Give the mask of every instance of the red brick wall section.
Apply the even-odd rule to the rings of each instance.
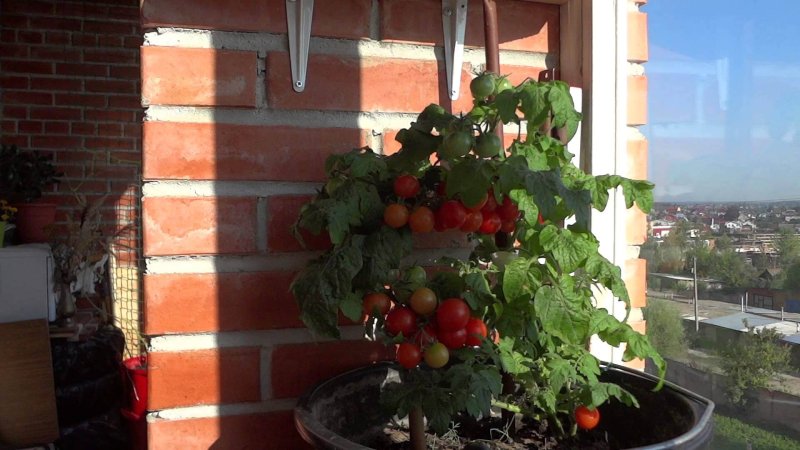
[[[316,342],[298,319],[298,308],[288,290],[291,279],[307,260],[329,244],[326,239],[305,235],[310,248],[303,249],[288,232],[301,206],[319,188],[326,155],[367,145],[378,151],[395,152],[396,145],[388,140],[430,102],[440,102],[455,111],[470,108],[469,81],[483,66],[482,52],[470,52],[462,68],[461,98],[454,102],[448,100],[441,50],[440,0],[349,0],[316,2],[306,90],[299,94],[292,91],[283,0],[246,0],[232,3],[208,0],[143,0],[141,8],[145,45],[142,49],[142,102],[149,116],[144,125],[143,160],[145,182],[143,210],[145,256],[149,267],[144,280],[146,333],[151,337],[150,409],[163,411],[151,417],[149,428],[151,449],[260,448],[303,448],[289,418],[295,398],[320,380],[373,361],[391,358],[393,349],[359,340],[360,326],[341,320],[345,342]],[[538,77],[548,61],[558,60],[559,7],[519,0],[498,0],[502,21],[508,25],[501,37],[501,62],[514,81]],[[483,46],[481,3],[470,1],[467,46]],[[428,253],[464,245],[455,239],[418,240],[417,247]]]
[[[114,218],[113,211],[117,204],[136,205],[131,186],[138,186],[137,172],[141,159],[141,121],[139,51],[142,41],[139,20],[139,0],[106,0],[84,1],[56,0],[4,0],[0,5],[0,137],[3,143],[14,143],[23,148],[49,153],[65,176],[62,184],[45,195],[45,199],[59,203],[59,221],[76,202],[68,187],[73,186],[91,199],[111,193],[105,204],[109,224],[130,218]]]

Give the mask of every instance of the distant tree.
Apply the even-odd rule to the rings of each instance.
[[[748,263],[738,254],[733,249],[715,252],[711,262],[710,272],[711,276],[722,281],[730,287],[737,288],[746,288],[754,286],[757,275],[756,269]]]
[[[782,281],[781,286],[783,289],[794,290],[800,290],[800,262],[796,262],[785,268],[781,275],[781,279]]]
[[[733,248],[732,242],[729,236],[724,235],[715,240],[715,250],[719,252],[730,250]]]
[[[726,208],[724,218],[728,221],[733,221],[738,219],[740,212],[740,207],[737,205],[730,205]]]
[[[663,356],[674,358],[684,356],[687,351],[687,345],[684,327],[680,312],[676,305],[671,301],[659,299],[648,299],[648,304],[643,310],[644,317],[647,322],[647,334],[649,339],[652,344]]]
[[[790,348],[780,342],[782,335],[774,330],[765,328],[757,331],[750,327],[748,333],[744,335],[733,345],[727,346],[720,352],[723,357],[722,368],[727,375],[728,381],[725,391],[726,398],[735,405],[742,407],[750,406],[757,397],[753,393],[753,389],[766,387],[771,379],[777,374],[789,368],[790,360]]]
[[[798,261],[800,261],[800,237],[790,230],[783,229],[779,231],[774,243],[775,248],[779,256],[779,262],[782,268],[786,268]]]

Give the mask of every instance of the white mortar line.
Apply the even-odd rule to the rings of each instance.
[[[267,103],[266,80],[266,61],[262,58],[257,58],[257,77],[255,87],[255,91],[256,97],[255,102],[256,108],[265,108],[269,105]]]
[[[146,274],[202,274],[248,272],[271,271],[291,271],[301,269],[310,258],[317,256],[319,252],[299,252],[263,255],[246,255],[242,256],[228,255],[163,256],[149,257],[145,259]]]
[[[286,52],[288,48],[287,36],[280,34],[232,32],[173,28],[160,28],[144,34],[144,46],[162,46],[188,48],[208,48],[257,52],[262,57],[271,52]],[[444,59],[443,49],[437,46],[412,44],[371,40],[352,40],[329,38],[311,37],[309,48],[310,54],[320,54],[359,58],[367,57],[434,61]],[[546,53],[509,50],[501,50],[500,54],[503,64],[547,68],[552,67],[555,60]],[[485,53],[483,48],[464,48],[464,62],[474,66],[485,63]]]
[[[151,423],[166,420],[180,420],[191,419],[212,418],[222,416],[229,416],[264,413],[276,411],[292,410],[296,403],[296,398],[286,399],[272,400],[256,403],[247,403],[216,405],[208,405],[174,408],[152,412],[147,415],[147,422]]]
[[[145,259],[145,273],[149,275],[166,274],[204,274],[269,271],[294,271],[302,269],[310,258],[318,256],[320,252],[298,252],[294,253],[280,253],[264,255],[190,255],[149,257]],[[461,258],[467,257],[471,249],[467,248],[448,248],[446,249],[415,249],[413,255],[403,259],[403,264],[410,265],[418,264],[425,265],[431,265],[438,259],[445,256]]]
[[[641,131],[639,126],[628,126],[626,132],[627,140],[645,140],[647,139]]]
[[[644,64],[640,63],[630,62],[629,60],[628,65],[628,76],[641,76],[645,75],[645,68]]]
[[[244,109],[174,106],[150,106],[145,111],[145,121],[163,121],[185,123],[219,123],[249,125],[281,125],[305,128],[356,128],[367,129],[388,127],[398,129],[408,127],[416,118],[418,113],[355,112],[299,110]]]
[[[309,329],[302,328],[286,329],[230,332],[174,335],[164,335],[151,337],[148,352],[176,352],[225,348],[248,347],[262,347],[282,345],[333,341],[333,339],[314,336]],[[364,327],[360,325],[340,327],[342,340],[362,340],[364,333]]]
[[[145,181],[142,188],[142,194],[144,198],[155,197],[212,197],[216,196],[225,197],[264,197],[272,195],[311,195],[316,194],[318,189],[322,186],[321,182],[294,183],[290,182],[246,181],[199,180],[161,180],[157,181]]]

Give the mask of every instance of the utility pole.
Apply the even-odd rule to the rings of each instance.
[[[698,304],[698,296],[697,273],[697,259],[695,254],[693,257],[693,266],[694,304],[695,329],[696,333],[699,331]]]

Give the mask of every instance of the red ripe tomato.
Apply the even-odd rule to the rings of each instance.
[[[452,350],[461,348],[465,346],[467,341],[467,333],[466,329],[462,328],[454,331],[439,331],[437,336],[439,341],[447,347],[447,348]]]
[[[408,222],[412,232],[419,233],[426,233],[431,231],[434,229],[435,221],[435,216],[432,210],[425,206],[420,206],[413,211],[408,218]]]
[[[505,196],[503,200],[503,203],[496,208],[496,212],[500,217],[502,221],[514,221],[518,218],[519,214],[519,210],[518,208],[509,197]]]
[[[441,213],[441,208],[435,212],[435,215],[434,230],[438,232],[442,232],[447,230],[446,226],[445,228],[443,217]]]
[[[385,327],[389,334],[393,336],[402,333],[404,337],[409,337],[413,335],[417,329],[417,316],[411,309],[404,307],[396,307],[387,314],[385,323]]]
[[[469,320],[470,316],[470,310],[468,304],[463,300],[459,298],[448,298],[442,302],[436,312],[436,319],[439,332],[447,331],[452,332],[464,328]]]
[[[544,224],[545,222],[545,221],[541,213],[539,213],[538,216],[538,223],[540,224]]]
[[[402,198],[410,198],[416,196],[420,190],[420,184],[417,178],[411,175],[405,174],[397,177],[394,181],[393,188],[396,195]]]
[[[494,196],[494,194],[492,190],[491,189],[488,193],[487,197],[487,201],[481,209],[481,211],[488,212],[494,211],[498,206],[497,202]]]
[[[485,323],[481,319],[473,317],[469,319],[465,328],[467,333],[466,346],[480,346],[483,338],[486,338],[488,334],[488,330]]]
[[[363,297],[363,311],[368,316],[377,310],[377,314],[384,316],[390,311],[392,302],[386,294],[377,292],[372,293],[369,293]]]
[[[384,222],[389,226],[393,228],[401,228],[407,224],[409,217],[409,213],[407,207],[401,204],[394,203],[387,206],[384,211]]]
[[[516,222],[514,221],[502,221],[501,224],[500,230],[507,233],[511,233],[515,231],[516,227]]]
[[[469,233],[478,231],[483,222],[483,214],[479,211],[472,211],[467,214],[467,217],[464,223],[460,228],[461,231]]]
[[[483,211],[483,220],[478,232],[485,234],[493,234],[500,230],[502,223],[500,218],[495,211],[491,211],[489,212]]]
[[[480,211],[486,204],[488,200],[489,197],[488,192],[481,198],[479,202],[471,206],[464,203],[464,205],[468,212]]]
[[[400,365],[407,369],[413,369],[422,361],[422,354],[420,348],[416,344],[405,342],[399,345],[396,354],[396,359]]]
[[[442,220],[443,225],[448,229],[461,227],[466,219],[467,212],[461,202],[456,200],[448,200],[443,203],[439,210]]]
[[[581,405],[576,408],[575,412],[575,416],[576,422],[578,427],[584,430],[590,430],[596,427],[600,420],[600,413],[598,409],[591,410],[585,406]]]

